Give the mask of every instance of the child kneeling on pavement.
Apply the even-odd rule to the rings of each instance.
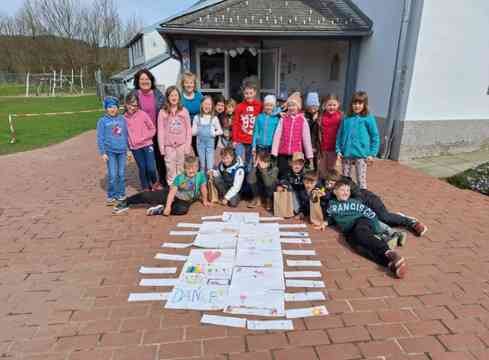
[[[333,192],[334,196],[329,202],[327,213],[327,224],[332,225],[337,224],[340,229],[344,234],[348,243],[356,249],[360,247],[366,250],[375,262],[390,269],[398,278],[404,278],[407,271],[407,265],[405,259],[397,253],[389,248],[386,242],[381,240],[376,236],[382,232],[377,216],[373,211],[358,200],[350,198],[350,186],[348,182],[343,180],[338,180],[335,185]]]
[[[211,169],[208,173],[209,178],[213,179],[215,185],[219,194],[221,204],[225,206],[236,207],[239,205],[240,199],[240,193],[245,177],[245,173],[244,164],[241,158],[236,156],[235,150],[231,146],[223,149],[221,154],[222,160],[218,166],[218,170]]]
[[[277,184],[278,172],[278,168],[272,163],[270,154],[265,150],[259,150],[256,155],[256,161],[251,171],[248,175],[247,180],[250,186],[253,198],[251,202],[248,206],[250,208],[257,208],[261,197],[264,201],[265,209],[269,211],[272,209],[273,199],[273,195]]]
[[[297,152],[292,155],[291,161],[289,163],[289,167],[288,171],[284,177],[280,178],[276,190],[277,192],[288,191],[293,193],[293,207],[295,216],[301,214],[301,206],[299,196],[304,190],[304,179],[305,169],[304,171],[305,164],[305,160],[303,152]],[[280,167],[279,170],[280,173]]]

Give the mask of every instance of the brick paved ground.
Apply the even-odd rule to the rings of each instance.
[[[428,236],[420,239],[410,236],[403,254],[409,258],[410,272],[404,281],[395,280],[375,265],[352,253],[331,229],[322,234],[311,232],[314,246],[325,266],[321,269],[332,299],[326,303],[331,316],[294,321],[296,330],[289,332],[248,333],[247,331],[199,325],[200,313],[191,311],[167,311],[158,303],[127,304],[127,294],[137,288],[139,265],[162,265],[152,258],[168,232],[178,221],[197,221],[204,211],[198,204],[190,216],[183,218],[146,217],[143,210],[132,210],[128,216],[112,217],[104,204],[103,180],[104,170],[95,153],[95,137],[92,131],[62,144],[28,153],[0,157],[1,178],[0,187],[0,319],[0,357],[10,359],[92,359],[172,359],[285,360],[385,358],[391,360],[431,360],[489,359],[489,244],[489,198],[456,189],[442,182],[392,162],[377,162],[369,173],[370,187],[382,194],[391,208],[421,217],[431,227]],[[130,172],[130,191],[134,191],[135,175],[133,167]]]

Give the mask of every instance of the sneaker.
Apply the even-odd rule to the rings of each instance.
[[[405,232],[396,232],[394,235],[397,241],[396,240],[396,245],[400,247],[406,246],[405,245],[407,241],[407,233]]]
[[[121,196],[123,197],[119,197],[116,199],[117,203],[122,203],[126,201],[127,199],[127,197],[125,196]]]
[[[106,201],[106,206],[114,206],[116,203],[116,199],[112,198],[108,198]]]
[[[153,187],[151,187],[153,191],[159,191],[163,189],[163,188],[161,184],[162,183],[157,182],[156,183],[151,186]]]
[[[273,200],[271,199],[266,199],[265,202],[265,210],[270,212],[271,211],[273,210]]]
[[[164,210],[164,206],[162,205],[156,205],[158,206],[151,207],[148,209],[146,213],[148,217],[149,216],[162,215]]]
[[[398,242],[397,237],[393,236],[394,237],[390,237],[386,242],[390,250],[391,250],[395,249],[398,245]]]
[[[388,250],[385,254],[386,256],[390,261],[388,265],[388,267],[399,279],[403,279],[405,276],[407,272],[407,265],[405,259],[400,255],[396,252],[392,250]]]
[[[420,237],[424,235],[425,235],[428,230],[428,227],[424,224],[416,220],[413,223],[410,227],[410,229],[416,236]]]
[[[129,208],[126,203],[122,202],[118,204],[113,208],[112,213],[114,215],[119,215],[128,211],[129,209]]]

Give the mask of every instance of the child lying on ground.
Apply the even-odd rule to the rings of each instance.
[[[380,197],[374,193],[366,189],[360,189],[351,178],[342,176],[337,172],[335,170],[328,172],[325,178],[325,182],[326,188],[332,190],[337,180],[343,180],[348,181],[351,189],[351,196],[356,199],[358,199],[365,205],[373,210],[377,215],[380,221],[392,227],[402,226],[409,230],[419,237],[425,235],[428,229],[427,226],[416,219],[408,216],[389,212]]]
[[[327,213],[327,225],[337,225],[345,236],[348,243],[356,250],[360,247],[366,250],[375,262],[390,269],[398,278],[404,278],[407,271],[407,265],[405,259],[393,250],[390,250],[387,244],[376,236],[382,231],[376,214],[359,200],[350,197],[350,186],[348,181],[340,180],[335,183],[333,193],[334,195],[329,202]]]
[[[215,185],[217,189],[221,203],[223,206],[238,207],[240,200],[240,193],[245,177],[244,165],[242,159],[236,156],[236,151],[232,147],[228,147],[222,150],[222,160],[217,170],[210,170],[208,173],[209,178],[213,179]]]
[[[260,198],[263,198],[265,202],[265,209],[269,211],[272,209],[273,195],[277,184],[278,172],[278,168],[272,163],[270,155],[266,150],[259,150],[256,156],[255,164],[247,178],[247,180],[250,186],[253,198],[251,202],[248,206],[250,208],[256,208],[260,202]]]
[[[198,171],[199,164],[198,159],[194,156],[189,155],[185,157],[184,166],[184,171],[175,178],[169,190],[164,190],[149,192],[143,192],[132,196],[120,203],[114,208],[113,213],[117,215],[125,212],[131,207],[135,205],[154,205],[147,210],[147,215],[163,215],[167,216],[172,215],[183,215],[187,214],[192,204],[200,199],[205,207],[210,205],[207,199],[207,190],[206,179],[204,173]]]

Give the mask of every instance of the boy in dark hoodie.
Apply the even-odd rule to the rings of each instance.
[[[404,278],[407,271],[407,265],[405,259],[393,250],[390,250],[387,244],[376,236],[382,232],[377,216],[374,211],[369,208],[357,199],[351,198],[350,185],[348,181],[340,180],[336,182],[333,192],[334,196],[330,199],[327,211],[327,225],[338,225],[338,226],[349,244],[356,249],[360,247],[368,252],[375,262],[390,269],[398,278]]]
[[[97,142],[99,154],[107,165],[107,198],[106,202],[107,206],[113,206],[116,202],[125,200],[125,171],[128,147],[128,134],[126,122],[123,116],[119,115],[119,102],[117,98],[113,97],[106,97],[103,103],[106,113],[98,120],[97,127]]]
[[[265,201],[265,210],[272,210],[273,196],[278,180],[278,168],[272,163],[270,154],[265,150],[259,150],[256,155],[255,165],[252,169],[247,178],[247,180],[250,186],[253,198],[251,203],[247,206],[250,208],[257,208],[261,196]]]
[[[287,174],[283,177],[279,179],[278,184],[276,190],[277,192],[288,191],[293,193],[293,204],[294,212],[297,216],[301,212],[300,203],[300,199],[299,197],[304,190],[305,190],[303,181],[305,172],[304,168],[305,166],[305,158],[303,152],[297,152],[293,154],[291,159],[289,163],[289,168]]]

